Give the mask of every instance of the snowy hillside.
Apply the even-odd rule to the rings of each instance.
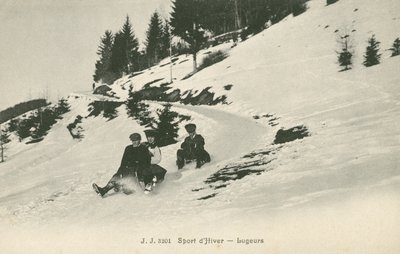
[[[144,195],[139,188],[130,196],[112,193],[103,199],[95,194],[90,185],[94,182],[104,185],[118,168],[124,148],[130,143],[128,137],[131,132],[143,133],[144,127],[128,117],[124,105],[117,108],[117,117],[111,120],[101,116],[89,117],[88,107],[91,102],[106,98],[89,92],[71,94],[68,100],[72,108],[52,129],[42,142],[28,145],[15,139],[9,145],[6,162],[0,164],[0,228],[2,253],[88,253],[391,253],[399,253],[400,215],[400,57],[391,57],[388,49],[400,34],[400,2],[396,0],[341,0],[329,6],[322,0],[308,1],[309,10],[300,16],[290,17],[233,47],[228,43],[198,52],[200,60],[210,52],[222,50],[230,54],[226,59],[185,79],[192,69],[192,56],[179,56],[172,65],[173,81],[170,90],[190,91],[196,95],[209,86],[215,97],[226,96],[226,103],[213,106],[192,106],[174,103],[173,110],[190,117],[206,140],[206,147],[213,160],[197,171],[192,164],[179,172],[175,166],[176,152],[186,135],[184,128],[180,128],[178,143],[162,148],[163,159],[161,165],[168,170],[165,181],[150,195]],[[164,59],[160,64],[138,75],[124,77],[110,86],[120,102],[126,100],[129,88],[138,91],[146,85],[156,87],[171,80],[169,59]],[[337,61],[337,35],[350,32],[355,53],[353,69],[341,73]],[[367,41],[373,33],[381,43],[381,64],[366,68],[362,63]],[[284,143],[274,140],[279,129],[307,129],[304,138]],[[73,140],[67,128],[79,114],[82,118],[83,140]],[[164,239],[164,243],[141,243],[144,237],[146,241]],[[153,109],[160,108],[160,102],[148,102]],[[204,245],[204,237],[216,240]],[[180,237],[188,240],[184,245]]]

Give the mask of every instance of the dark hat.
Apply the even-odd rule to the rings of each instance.
[[[148,130],[144,130],[144,132],[147,138],[148,137],[156,137],[157,135],[157,131],[153,129],[146,129]]]
[[[140,141],[141,139],[141,135],[138,133],[134,133],[129,136],[129,137],[131,141]]]
[[[196,125],[192,123],[188,123],[190,124],[186,124],[185,127],[186,131],[190,133],[195,132],[196,129]]]

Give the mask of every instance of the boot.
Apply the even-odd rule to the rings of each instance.
[[[103,197],[104,193],[105,194],[103,190],[104,189],[100,187],[95,183],[93,183],[92,186],[95,192],[102,197]]]
[[[92,186],[96,193],[102,197],[110,190],[114,188],[115,186],[113,182],[108,182],[106,186],[102,188],[97,185],[97,183],[96,185],[94,182]]]
[[[146,184],[146,186],[144,192],[146,194],[150,193],[152,190],[152,185],[153,184],[150,183]]]
[[[205,163],[205,161],[197,160],[196,165],[196,169],[198,169],[202,167]]]

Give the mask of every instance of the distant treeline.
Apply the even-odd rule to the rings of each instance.
[[[12,107],[10,107],[0,112],[0,124],[25,113],[34,109],[48,105],[47,101],[44,99],[36,99],[32,100],[20,103]]]
[[[193,54],[193,73],[198,70],[196,55],[199,50],[210,45],[221,43],[223,38],[228,38],[237,42],[240,30],[240,39],[245,40],[248,35],[260,32],[271,24],[275,24],[290,14],[298,15],[306,11],[307,7],[306,3],[308,0],[190,0],[173,0],[170,19],[165,21],[156,10],[150,17],[143,50],[139,50],[139,41],[134,32],[133,28],[128,15],[120,30],[114,33],[110,30],[106,30],[100,41],[97,52],[99,58],[95,64],[94,82],[111,84],[120,77],[134,73],[158,64],[162,59],[170,55],[181,54]],[[226,35],[212,41],[212,37],[229,33],[229,37]],[[176,37],[175,43],[172,37]]]

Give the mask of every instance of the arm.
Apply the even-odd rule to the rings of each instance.
[[[196,149],[200,149],[203,150],[204,148],[205,143],[204,139],[201,135],[197,135],[195,139],[196,139]]]
[[[151,159],[151,164],[159,164],[161,161],[161,153],[160,148],[156,146],[153,150],[153,151]]]
[[[129,150],[128,146],[126,146],[121,161],[120,165],[118,169],[117,174],[122,175],[120,174],[124,174],[123,173],[126,168],[128,164],[128,154],[129,154],[128,150]]]
[[[129,155],[128,157],[129,151],[128,153],[129,147],[130,146],[127,146],[124,151],[121,161],[120,168],[125,168],[128,164],[128,159]]]
[[[187,139],[186,137],[183,143],[182,141],[181,148],[183,149],[187,149]]]
[[[146,168],[150,166],[151,160],[150,152],[149,151],[147,147],[143,146],[141,146],[141,151],[138,155],[138,160],[141,165],[142,166]]]

